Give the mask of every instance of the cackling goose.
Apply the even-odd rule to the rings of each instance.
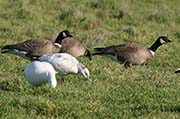
[[[2,53],[10,53],[15,54],[21,56],[25,58],[30,58],[32,60],[36,59],[41,56],[45,54],[49,54],[56,53],[60,52],[61,48],[61,45],[57,43],[53,43],[50,41],[46,39],[32,39],[30,40],[29,40],[15,44],[11,45],[7,45],[2,48]]]
[[[154,56],[156,50],[162,45],[168,42],[170,42],[172,41],[165,36],[159,36],[155,42],[154,42],[150,48],[147,48],[141,45],[133,43],[124,44],[116,45],[111,46],[103,48],[95,48],[94,50],[95,52],[91,55],[105,55],[109,56],[114,60],[119,61],[123,63],[124,63],[125,67],[131,67],[133,65],[141,65],[146,63],[146,61]]]
[[[81,42],[72,38],[73,37],[69,31],[67,30],[63,30],[58,36],[55,41],[55,43],[57,43],[61,44],[62,48],[61,49],[61,53],[68,53],[75,57],[84,56],[88,57],[91,60],[92,59],[90,51],[86,48],[85,47]]]

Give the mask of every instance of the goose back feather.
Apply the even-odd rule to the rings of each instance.
[[[50,54],[60,52],[61,45],[60,47],[60,45],[56,43],[52,43],[52,42],[46,39],[33,39],[29,40],[15,44],[11,45],[4,46],[2,49],[2,53],[11,53],[16,54],[25,58],[28,58],[35,59],[45,54]]]

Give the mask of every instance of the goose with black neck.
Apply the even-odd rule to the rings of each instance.
[[[64,30],[60,32],[55,41],[55,43],[57,43],[61,45],[62,46],[61,49],[61,53],[66,53],[70,54],[75,57],[84,56],[88,57],[91,61],[92,58],[91,53],[79,40],[74,39],[71,33],[67,30]]]
[[[94,53],[91,55],[101,55],[110,56],[111,58],[112,59],[119,62],[124,63],[125,68],[130,67],[133,65],[142,65],[144,64],[155,55],[155,53],[160,46],[169,42],[171,42],[171,41],[168,37],[164,36],[159,36],[155,42],[154,42],[150,48],[146,48],[145,46],[139,44],[133,43],[122,44],[118,45],[114,45],[106,47],[94,48]]]

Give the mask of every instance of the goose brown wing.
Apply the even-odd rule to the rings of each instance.
[[[73,47],[79,47],[83,46],[80,41],[70,38],[65,38],[62,42],[62,44],[61,42],[62,47],[66,47],[67,49]]]
[[[138,47],[135,46],[131,44],[119,44],[121,45],[116,45],[110,46],[103,48],[95,48],[95,51],[96,53],[107,54],[111,55],[120,54],[120,55],[128,52],[135,52],[136,51]]]
[[[151,57],[151,56],[148,49],[145,47],[141,45],[132,43],[130,44],[120,45],[115,48],[116,51],[115,51],[117,54],[118,59],[123,62],[125,61],[130,62],[133,64],[141,64],[145,62],[146,60],[147,59]]]
[[[40,48],[46,46],[48,44],[49,44],[50,41],[49,41],[45,39],[32,39],[30,40],[29,40],[19,43],[12,45],[10,45],[6,46],[6,49],[13,49],[11,50],[16,49],[21,51],[30,52],[36,48]]]
[[[63,40],[61,44],[62,48],[62,51],[60,52],[67,52],[68,50],[75,49],[80,50],[81,48],[85,48],[84,47],[81,43],[81,42],[72,38],[67,38],[63,39]]]
[[[95,51],[94,55],[95,54],[105,54],[114,55],[116,54],[121,56],[122,55],[133,53],[135,53],[139,51],[139,49],[143,49],[146,48],[142,46],[137,44],[132,44],[132,43],[130,44],[124,44],[109,46],[104,48],[102,47],[103,48],[99,47],[101,48],[96,48],[94,49]]]
[[[116,52],[118,54],[129,54],[138,52],[140,49],[147,49],[145,47],[138,44],[131,43],[129,44],[123,44],[116,46],[115,45],[114,52]]]

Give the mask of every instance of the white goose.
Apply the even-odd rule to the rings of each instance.
[[[56,72],[52,65],[51,64],[47,62],[33,61],[32,63],[28,64],[23,73],[24,73],[24,75],[27,80],[31,85],[35,86],[40,85],[44,83],[48,82],[48,85],[49,83],[51,87],[55,88],[57,84],[56,78],[55,76]]]
[[[65,53],[56,53],[54,54],[50,54],[44,55],[39,58],[40,61],[46,61],[50,63],[52,66],[53,64],[54,69],[62,76],[62,80],[64,81],[64,75],[71,73],[76,73],[74,74],[80,73],[87,79],[89,78],[90,74],[88,69],[74,57],[69,54]]]

